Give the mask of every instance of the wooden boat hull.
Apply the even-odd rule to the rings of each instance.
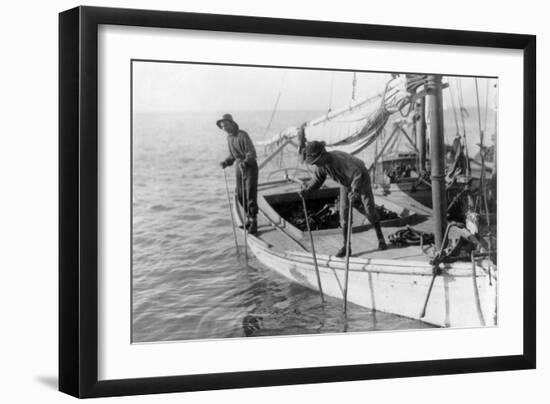
[[[423,321],[436,326],[461,328],[487,326],[497,326],[497,282],[496,275],[479,266],[466,263],[445,264],[440,267],[441,273],[435,277],[434,284],[426,308],[425,315],[421,317],[433,275],[433,268],[425,262],[378,259],[370,259],[362,257],[351,257],[349,270],[348,301],[364,307]],[[296,283],[313,290],[318,290],[315,268],[311,254],[307,252],[278,251],[257,237],[249,235],[247,239],[249,251],[253,253],[261,263]],[[343,299],[345,272],[345,260],[331,256],[318,254],[317,258],[323,291],[326,295],[336,298]],[[235,209],[237,217],[240,222],[239,209]]]
[[[357,259],[350,263],[348,293],[348,301],[368,308],[424,321],[430,324],[443,327],[471,327],[496,325],[496,279],[489,280],[489,275],[477,266],[475,270],[470,266],[448,265],[435,279],[424,317],[420,317],[426,299],[433,274],[432,268],[421,263],[407,262],[381,262],[377,260]],[[265,265],[282,275],[312,290],[318,290],[314,264],[311,256],[306,253],[276,253],[254,236],[247,238],[250,251]],[[342,300],[345,275],[345,260],[329,256],[317,255],[322,287],[325,294]]]

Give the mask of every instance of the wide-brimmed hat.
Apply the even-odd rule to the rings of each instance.
[[[325,142],[321,141],[311,141],[306,144],[305,153],[305,160],[306,164],[313,164],[319,160],[326,152],[325,146]]]
[[[232,115],[227,113],[222,116],[222,118],[216,121],[216,125],[221,129],[221,123],[224,121],[228,121],[236,125],[236,123],[233,119]]]

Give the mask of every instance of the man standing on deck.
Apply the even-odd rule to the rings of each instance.
[[[349,202],[351,198],[353,206],[366,215],[368,219],[375,228],[380,250],[385,250],[387,246],[380,225],[378,214],[375,208],[374,197],[372,191],[369,172],[364,163],[357,158],[347,153],[339,151],[327,152],[324,142],[313,141],[307,143],[305,150],[305,160],[307,164],[315,165],[316,169],[312,181],[304,185],[301,192],[303,196],[309,192],[320,188],[328,175],[340,184],[340,223],[343,230],[344,245],[337,253],[337,258],[346,256],[347,234],[347,223]],[[349,253],[351,256],[351,243]]]
[[[230,114],[224,114],[222,118],[217,121],[216,125],[227,133],[227,139],[229,151],[229,156],[219,164],[224,169],[236,162],[236,191],[239,202],[242,202],[244,193],[245,207],[247,214],[247,219],[246,226],[250,234],[257,234],[257,215],[258,211],[257,200],[258,168],[255,148],[248,134],[244,131],[239,129],[238,125]],[[244,180],[244,190],[243,189],[243,178]]]

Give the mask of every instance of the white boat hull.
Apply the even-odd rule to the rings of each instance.
[[[347,301],[367,308],[419,320],[435,326],[463,328],[493,326],[497,326],[497,281],[496,274],[479,266],[474,267],[469,263],[460,262],[440,265],[440,273],[436,277],[429,297],[424,316],[421,316],[433,276],[433,267],[427,263],[403,260],[381,259],[370,259],[362,257],[350,257]],[[291,280],[307,288],[318,291],[316,272],[312,255],[306,252],[279,252],[256,236],[248,235],[247,244],[249,249],[262,264]],[[321,284],[324,294],[335,298],[344,299],[345,260],[331,256],[317,254]],[[240,213],[235,209],[237,219],[240,223]]]
[[[364,307],[423,321],[430,324],[443,327],[464,327],[495,326],[497,322],[496,315],[496,281],[494,274],[490,284],[488,274],[482,269],[478,267],[475,275],[472,267],[464,264],[447,265],[435,279],[424,317],[420,317],[423,309],[433,275],[432,268],[421,263],[385,260],[354,259],[350,264],[348,290],[348,301]],[[318,290],[316,275],[312,257],[302,253],[277,254],[255,237],[248,237],[248,247],[260,262],[284,276],[312,290]],[[343,299],[345,272],[345,262],[341,259],[317,255],[322,288],[325,294],[337,298]]]

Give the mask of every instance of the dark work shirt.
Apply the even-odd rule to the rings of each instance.
[[[347,153],[339,151],[328,152],[327,163],[316,168],[313,179],[307,186],[307,190],[315,190],[320,188],[326,179],[327,175],[343,186],[357,192],[361,193],[361,191],[370,189],[370,180],[369,173],[364,163],[359,159]]]
[[[249,136],[246,132],[242,130],[238,130],[236,134],[228,134],[227,139],[229,151],[230,155],[224,161],[229,165],[233,164],[237,160],[243,161],[249,163],[256,160],[256,151],[254,146]]]

